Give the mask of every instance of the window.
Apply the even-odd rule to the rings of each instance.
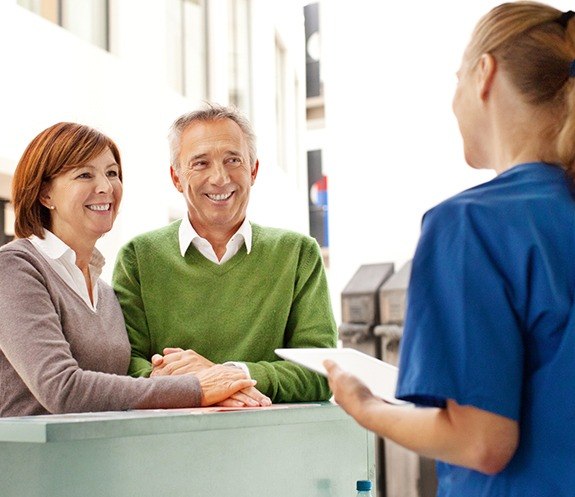
[[[250,22],[250,5],[249,0],[228,0],[228,6],[229,14],[228,18],[229,44],[229,102],[239,108],[249,117],[251,114],[251,87],[250,83],[251,79]]]
[[[59,0],[18,0],[19,5],[43,17],[56,24],[60,24],[60,4]]]
[[[171,84],[176,90],[193,100],[199,101],[205,99],[207,92],[207,59],[206,26],[206,8],[204,0],[170,0],[168,5],[169,11],[168,21],[169,25],[168,31],[170,38],[168,42],[168,53],[172,58],[168,61]]]
[[[280,40],[276,36],[276,55],[275,59],[276,65],[276,110],[277,150],[277,159],[280,167],[287,171],[286,148],[286,90],[285,86],[286,74],[286,58],[285,49]]]
[[[61,10],[61,21],[60,25],[72,32],[82,39],[92,43],[106,50],[109,50],[109,31],[108,33],[109,7],[108,0],[84,0],[80,2],[76,0],[60,0]]]
[[[7,200],[0,198],[0,246],[7,243],[13,239],[13,210],[11,205]]]
[[[109,50],[109,0],[18,0],[18,4],[72,32],[82,39],[90,42],[106,50]]]

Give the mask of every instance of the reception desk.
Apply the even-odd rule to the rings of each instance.
[[[360,427],[337,406],[327,403],[311,404],[279,405],[266,408],[235,410],[204,409],[115,412],[44,416],[0,419],[0,496],[5,497],[180,497],[232,496],[237,497],[348,497],[355,494],[355,481],[361,479],[374,479],[374,436]]]

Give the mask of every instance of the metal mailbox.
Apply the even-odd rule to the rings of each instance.
[[[379,263],[377,264],[368,264],[360,266],[354,275],[345,287],[342,293],[342,322],[347,323],[359,323],[371,325],[376,325],[379,321],[378,291],[388,278],[390,278],[394,271],[394,263]]]

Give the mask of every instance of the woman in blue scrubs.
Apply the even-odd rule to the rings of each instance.
[[[335,400],[364,427],[438,462],[438,496],[558,497],[575,495],[575,182],[575,15],[539,3],[518,1],[497,6],[481,19],[463,56],[453,107],[463,139],[466,160],[471,167],[495,169],[497,178],[448,199],[426,213],[413,262],[401,354],[397,397],[415,403],[415,408],[390,405],[373,396],[365,386],[331,362],[326,363]]]

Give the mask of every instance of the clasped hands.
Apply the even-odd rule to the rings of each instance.
[[[255,407],[271,405],[271,400],[255,388],[256,381],[249,379],[241,368],[231,365],[216,364],[191,349],[185,350],[178,348],[165,348],[162,354],[154,354],[151,359],[153,368],[150,376],[160,376],[192,374],[199,380],[203,395],[202,406],[215,405],[226,407]]]

